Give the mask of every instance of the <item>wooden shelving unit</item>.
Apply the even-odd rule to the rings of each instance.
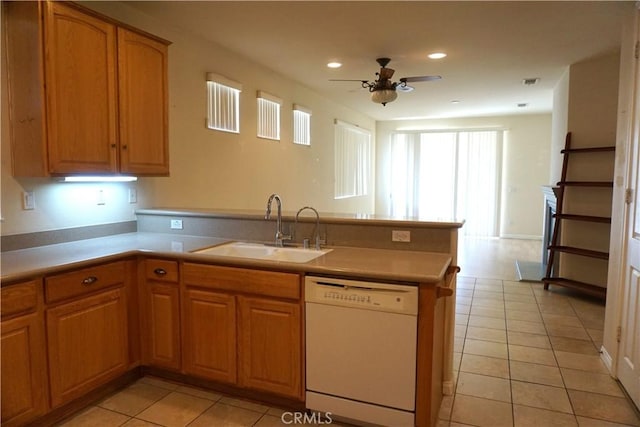
[[[606,288],[593,283],[588,283],[570,278],[555,275],[560,254],[566,254],[586,258],[608,260],[609,253],[561,243],[562,222],[577,221],[590,223],[611,224],[611,217],[578,214],[565,211],[565,190],[569,187],[582,187],[587,190],[591,188],[613,188],[613,181],[587,181],[567,180],[567,174],[570,158],[576,155],[583,155],[614,152],[616,146],[608,146],[584,148],[571,148],[571,131],[566,135],[565,147],[561,152],[563,156],[561,179],[557,184],[558,188],[557,197],[557,212],[553,215],[554,221],[554,228],[551,243],[548,247],[549,255],[545,277],[542,280],[546,291],[550,285],[555,285],[573,289],[591,295],[602,298],[606,298]]]

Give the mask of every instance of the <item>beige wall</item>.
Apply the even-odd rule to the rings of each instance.
[[[388,156],[390,136],[393,131],[401,129],[421,130],[462,129],[506,129],[503,150],[503,163],[502,210],[500,224],[500,236],[505,237],[541,238],[543,222],[543,198],[540,186],[548,184],[551,132],[551,114],[539,114],[468,118],[378,122],[377,129],[378,140],[377,147],[377,156],[376,213],[381,214],[388,213],[389,175]]]
[[[549,184],[554,185],[559,181],[561,176],[562,160],[561,150],[564,148],[568,125],[569,85],[569,75],[570,77],[569,66],[554,88],[553,97],[552,132],[552,137],[550,163],[550,177]]]
[[[277,192],[281,195],[285,209],[294,211],[305,205],[312,205],[324,212],[374,213],[373,188],[369,196],[350,199],[334,200],[333,129],[335,118],[370,129],[375,141],[375,120],[330,101],[299,84],[228,51],[220,46],[191,35],[165,22],[146,15],[121,2],[86,2],[85,5],[121,21],[172,41],[169,51],[169,94],[171,176],[167,178],[142,178],[135,184],[83,185],[54,183],[48,179],[15,180],[11,177],[6,92],[3,66],[2,115],[2,235],[123,221],[134,219],[133,210],[140,207],[235,208],[263,209],[270,193]],[[205,73],[214,71],[244,84],[241,96],[241,130],[239,135],[213,131],[206,128],[206,90]],[[264,90],[283,99],[280,142],[257,139],[256,134],[256,90]],[[297,146],[291,143],[293,102],[312,109],[312,147]],[[21,210],[21,194],[23,190],[35,191],[37,202],[36,211]],[[128,188],[134,186],[138,191],[138,204],[128,204]],[[97,192],[101,189],[107,194],[107,204],[96,205]]]

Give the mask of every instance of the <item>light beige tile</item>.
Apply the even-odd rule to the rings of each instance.
[[[555,314],[545,313],[542,316],[545,324],[553,324],[560,325],[564,326],[577,327],[581,328],[583,326],[580,320],[577,316],[571,316]]]
[[[124,424],[123,423],[122,427],[163,427],[158,424],[153,423],[138,419],[134,418],[132,418]]]
[[[264,414],[269,410],[268,406],[258,403],[245,400],[228,397],[222,397],[219,402],[224,404],[238,407],[250,410]]]
[[[517,361],[541,364],[549,366],[557,366],[557,364],[553,353],[551,350],[538,348],[514,345],[508,345],[509,353],[509,359]]]
[[[504,343],[506,343],[506,331],[504,330],[486,328],[470,326],[467,329],[467,337],[471,339],[483,340]]]
[[[566,368],[561,368],[562,374],[567,389],[572,389],[621,397],[625,396],[618,383],[610,375]]]
[[[532,294],[511,293],[507,293],[505,289],[504,300],[507,302],[517,302],[531,304],[537,304],[537,302]]]
[[[474,300],[479,299],[486,299],[498,301],[504,301],[504,297],[502,292],[498,291],[496,292],[479,290],[475,290],[473,294]]]
[[[472,315],[490,317],[501,318],[505,318],[505,313],[504,309],[497,309],[493,308],[483,307],[472,306],[470,313]]]
[[[493,299],[479,298],[473,297],[472,307],[480,307],[491,308],[500,310],[504,310],[504,302],[500,300]]]
[[[554,314],[571,316],[575,315],[575,312],[571,306],[571,305],[565,302],[559,303],[553,303],[541,302],[539,301],[540,312],[544,314]]]
[[[574,415],[525,406],[519,405],[514,405],[514,427],[577,427],[578,424]]]
[[[503,290],[505,297],[505,301],[508,294],[511,295],[525,295],[533,297],[533,292],[530,285],[526,284],[522,282],[508,282],[504,281]]]
[[[507,331],[507,338],[509,344],[524,346],[535,347],[540,348],[551,349],[551,345],[549,339],[545,333],[545,335],[514,331]]]
[[[287,412],[291,412],[291,410],[287,409],[278,408],[274,407],[270,407],[266,414],[269,415],[280,417],[281,417],[283,413]]]
[[[564,337],[554,336],[549,336],[551,342],[553,350],[592,355],[598,355],[599,353],[597,349],[591,341],[582,340]]]
[[[461,314],[456,313],[455,318],[456,319],[455,322],[456,325],[466,326],[468,322],[469,319],[469,315]]]
[[[617,397],[574,390],[567,390],[576,415],[591,418],[636,426],[640,425],[640,421],[626,398]]]
[[[454,352],[461,352],[463,351],[463,347],[465,343],[465,339],[457,337],[454,337]]]
[[[456,390],[456,396],[463,395],[479,397],[506,402],[511,402],[511,398],[510,383],[508,379],[494,377],[464,372],[459,372],[458,383]]]
[[[470,354],[467,353],[462,356],[462,361],[460,365],[460,371],[503,378],[509,378],[509,365],[508,360],[499,358]]]
[[[489,317],[479,316],[475,316],[471,315],[473,316],[469,316],[469,326],[488,328],[495,329],[499,329],[506,330],[506,325],[505,320],[501,318]]]
[[[466,335],[467,327],[465,326],[459,325],[455,325],[454,330],[454,337],[464,339]]]
[[[139,414],[138,413],[137,418],[170,427],[180,427],[185,426],[194,420],[208,408],[213,405],[212,401],[176,392],[171,393]]]
[[[524,311],[512,310],[506,309],[506,318],[509,320],[518,320],[534,322],[542,322],[542,318],[540,312],[528,312]]]
[[[158,387],[142,382],[138,381],[125,389],[105,399],[98,404],[100,407],[131,416],[134,416],[141,412],[170,393],[172,392],[167,389]]]
[[[162,379],[150,376],[146,376],[137,381],[138,382],[151,385],[169,390],[176,390],[180,385],[172,382],[166,381]]]
[[[505,301],[505,309],[510,310],[532,312],[538,313],[539,311],[538,305],[535,303],[528,303],[513,301]]]
[[[559,368],[555,367],[512,360],[510,363],[510,369],[511,379],[526,382],[560,387],[564,387],[563,378],[560,372]]]
[[[450,420],[452,408],[453,406],[454,396],[443,396],[440,408],[439,407],[438,419],[446,420]]]
[[[553,336],[565,337],[570,338],[583,340],[590,341],[591,337],[587,333],[585,329],[581,327],[574,327],[555,324],[551,323],[547,323],[546,327],[548,335]]]
[[[465,297],[473,297],[474,292],[473,289],[456,289],[456,299],[458,296]]]
[[[274,416],[266,414],[261,417],[258,422],[253,425],[255,427],[281,427],[285,424],[280,416]],[[285,420],[288,421],[290,420]]]
[[[563,368],[568,368],[599,373],[609,373],[603,361],[601,360],[600,355],[587,355],[576,353],[560,351],[554,351],[559,366]]]
[[[475,427],[469,424],[465,424],[456,422],[449,422],[451,423],[447,425],[450,427]]]
[[[602,345],[603,341],[604,331],[603,330],[595,329],[587,329],[587,332],[591,338],[596,348],[600,348]]]
[[[118,426],[123,424],[128,421],[130,417],[122,414],[105,409],[96,406],[92,406],[70,419],[64,422],[59,426],[70,427],[101,427],[107,425]]]
[[[451,417],[452,427],[454,422],[483,427],[513,427],[512,407],[509,403],[479,398],[471,396],[459,395],[455,399]]]
[[[579,416],[576,416],[579,427],[629,427],[629,424],[623,424],[612,422],[601,420]]]
[[[502,280],[498,279],[484,278],[477,278],[475,282],[476,286],[482,286],[488,288],[492,288],[496,289],[498,288],[502,289]]]
[[[573,413],[572,408],[567,395],[567,391],[563,388],[523,382],[511,380],[513,403],[528,406],[555,411],[571,414]]]
[[[519,320],[507,319],[507,330],[512,331],[524,332],[537,334],[541,334],[546,335],[547,333],[543,323],[534,322]]]
[[[221,403],[216,403],[195,419],[188,427],[202,427],[221,426],[230,427],[251,426],[261,419],[264,414],[235,406],[228,405]]]
[[[458,289],[462,289],[473,290],[475,286],[473,283],[469,283],[463,282],[460,281],[460,278],[457,279],[456,288]]]
[[[504,359],[508,359],[508,353],[507,344],[501,343],[486,341],[467,339],[466,338],[464,346],[464,354],[470,354],[481,355],[491,357],[495,357]]]
[[[463,296],[457,295],[456,298],[456,304],[465,305],[471,305],[472,303],[473,298],[470,296]]]
[[[467,315],[470,313],[471,307],[470,305],[460,304],[457,303],[455,313],[458,314],[463,314]]]
[[[461,362],[462,357],[462,353],[460,352],[454,352],[453,355],[453,368],[454,370],[458,370]]]
[[[180,386],[174,391],[197,397],[213,401],[217,401],[223,396],[217,393],[197,388],[188,386]]]

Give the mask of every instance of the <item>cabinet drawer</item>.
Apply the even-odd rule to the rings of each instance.
[[[145,267],[145,275],[146,279],[151,280],[167,282],[178,282],[178,265],[177,261],[164,260],[150,258],[152,259],[146,259],[144,263]]]
[[[93,292],[97,290],[121,284],[123,283],[125,276],[125,263],[120,261],[77,270],[67,273],[53,276],[45,278],[45,294],[47,303],[54,302]]]
[[[300,299],[300,275],[288,273],[209,265],[186,263],[183,270],[184,283],[188,286],[195,286],[228,291],[242,292],[276,297],[296,299]]]
[[[32,311],[36,309],[38,300],[37,295],[40,283],[37,279],[32,281],[8,286],[1,288],[0,298],[1,314],[2,318],[20,313]]]

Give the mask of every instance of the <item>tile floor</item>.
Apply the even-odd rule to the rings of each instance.
[[[458,285],[454,362],[457,378],[455,394],[444,399],[439,415],[438,427],[489,426],[541,427],[562,426],[597,427],[640,426],[640,418],[616,381],[610,377],[599,355],[604,319],[604,303],[556,287],[544,292],[540,283],[516,282],[515,259],[536,261],[540,256],[540,241],[502,240],[460,240],[460,263],[463,269]],[[88,408],[61,424],[66,427],[87,426],[209,426],[282,426],[282,410],[164,381],[146,376],[127,388]]]

